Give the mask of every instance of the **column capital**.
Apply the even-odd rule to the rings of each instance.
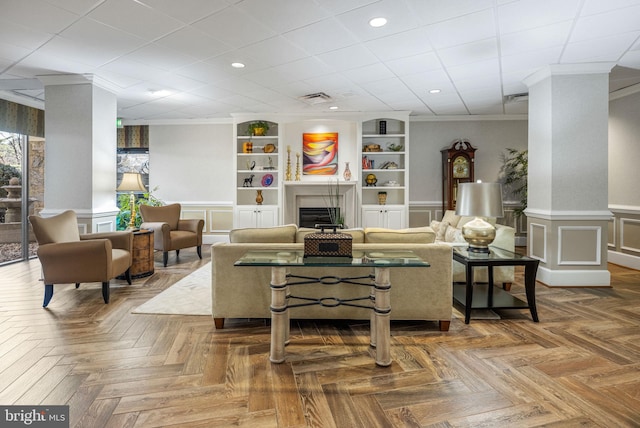
[[[559,64],[551,64],[544,67],[535,72],[524,79],[523,82],[529,88],[543,80],[552,76],[567,75],[603,74],[608,74],[615,65],[615,62],[598,62],[596,63]]]
[[[62,74],[40,75],[36,76],[45,86],[66,85],[91,84],[113,93],[117,93],[120,89],[113,83],[93,74],[88,73],[86,74]]]

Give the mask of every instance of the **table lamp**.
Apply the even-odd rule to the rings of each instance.
[[[489,217],[503,217],[502,188],[501,183],[483,183],[479,181],[474,183],[460,183],[458,186],[456,206],[456,215],[463,216],[472,216],[476,218],[467,223],[462,226],[462,234],[464,238],[469,244],[469,251],[482,252],[489,252],[488,245],[492,243],[496,235],[496,227],[483,219]]]
[[[135,202],[135,196],[134,192],[145,192],[146,190],[142,182],[141,175],[135,172],[131,172],[127,173],[123,173],[123,177],[121,182],[117,189],[117,191],[125,192],[126,191],[130,192],[130,207],[131,215],[129,224],[128,229],[134,230],[135,228],[136,207]]]

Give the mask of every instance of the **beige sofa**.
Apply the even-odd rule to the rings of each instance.
[[[473,217],[463,217],[455,215],[454,211],[448,209],[443,217],[442,221],[432,221],[430,226],[436,234],[436,243],[446,243],[453,246],[459,245],[464,246],[468,245],[462,236],[461,229],[464,224],[473,219]],[[515,232],[514,228],[508,226],[496,224],[496,218],[489,218],[488,221],[496,226],[496,237],[490,246],[492,246],[512,251],[515,249]],[[504,289],[509,290],[514,279],[514,267],[494,267],[494,282],[498,284],[502,283]],[[466,282],[466,275],[464,266],[458,262],[454,262],[453,267],[453,282]],[[488,282],[487,267],[474,268],[474,280],[477,282]]]
[[[448,331],[452,313],[452,250],[450,245],[434,243],[435,233],[428,227],[403,230],[372,229],[344,231],[353,236],[353,251],[410,250],[431,264],[429,268],[391,268],[391,320],[437,320],[441,331]],[[304,235],[314,230],[299,230],[295,224],[270,228],[240,229],[230,232],[230,243],[216,243],[211,247],[212,265],[212,312],[217,328],[223,328],[225,318],[270,318],[270,267],[236,267],[233,263],[250,250],[267,249],[280,251],[303,250]],[[347,319],[370,320],[370,310],[345,306],[326,308],[315,305],[290,309],[290,318],[295,319]],[[365,296],[371,291],[366,287],[339,285],[327,286],[315,284],[291,287],[293,294],[315,297],[336,297],[343,299]],[[350,277],[370,274],[369,268],[333,268],[328,273],[326,268],[291,268],[290,273],[314,277],[333,275],[340,277]]]

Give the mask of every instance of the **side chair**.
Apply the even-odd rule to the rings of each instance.
[[[106,232],[102,233],[80,234],[75,211],[68,210],[52,217],[28,216],[39,246],[37,254],[42,266],[45,288],[43,307],[47,307],[53,296],[53,284],[74,283],[78,289],[81,283],[101,282],[104,302],[109,303],[110,292],[109,283],[111,279],[124,273],[127,282],[131,286],[130,268],[132,264],[133,236],[132,231]]]
[[[168,252],[175,250],[178,257],[180,249],[192,247],[196,247],[199,258],[202,259],[201,251],[204,222],[202,219],[180,219],[181,207],[179,203],[169,205],[159,206],[140,205],[139,209],[143,221],[139,228],[154,230],[154,249],[163,252],[163,263],[166,268],[168,259]]]

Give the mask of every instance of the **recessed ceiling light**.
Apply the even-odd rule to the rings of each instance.
[[[435,94],[439,93],[442,91],[439,89],[433,89],[428,91],[430,92],[428,93]]]
[[[384,26],[387,22],[387,19],[382,17],[377,17],[375,18],[374,18],[369,21],[369,25],[376,28]]]
[[[336,110],[340,107],[336,106],[330,106],[329,109],[332,110]]]
[[[245,64],[239,62],[235,62],[231,64],[232,67],[237,68],[244,68],[245,66]]]
[[[162,90],[150,89],[148,93],[152,96],[157,97],[161,97],[169,95],[169,91],[168,90],[160,89]]]

